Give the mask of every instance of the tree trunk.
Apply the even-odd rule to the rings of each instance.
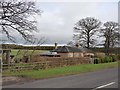
[[[91,47],[89,46],[90,40],[89,32],[88,31],[87,38],[87,48]]]
[[[105,45],[105,53],[108,57],[109,53],[110,46],[110,42],[109,38],[106,38]]]

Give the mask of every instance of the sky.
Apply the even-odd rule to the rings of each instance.
[[[73,28],[76,22],[78,22],[80,19],[88,17],[93,17],[100,20],[103,24],[104,23],[108,21],[113,21],[118,22],[118,0],[63,0],[57,0],[59,1],[53,0],[34,0],[36,3],[36,7],[42,10],[44,12],[40,15],[42,16],[36,16],[35,19],[36,19],[38,23],[37,24],[38,32],[34,33],[34,34],[37,38],[41,38],[41,36],[43,36],[47,39],[46,40],[45,44],[53,44],[56,42],[59,44],[65,44],[72,40],[73,34]],[[18,39],[17,43],[22,43],[22,41]],[[14,32],[14,36],[18,38],[18,35],[15,33]]]
[[[103,24],[104,23],[107,21],[113,21],[117,22],[118,20],[118,3],[116,2],[38,2],[37,5],[43,12],[41,16],[42,17],[38,17],[38,29],[40,30],[40,34],[38,32],[37,36],[38,34],[38,38],[41,33],[41,35],[46,37],[49,40],[45,43],[47,43],[51,44],[56,42],[60,44],[68,43],[68,42],[72,40],[73,34],[73,28],[76,22],[78,22],[80,19],[88,17],[95,17],[95,18],[100,20]]]

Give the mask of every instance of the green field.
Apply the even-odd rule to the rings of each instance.
[[[25,71],[11,72],[9,71],[3,72],[3,76],[13,76],[24,77],[34,79],[41,79],[45,78],[56,77],[66,75],[78,74],[88,72],[95,71],[103,69],[116,67],[118,66],[118,62],[114,62],[110,63],[98,64],[84,64],[80,65],[72,66],[63,67],[50,69],[42,70],[35,70]]]
[[[46,52],[48,50],[35,50],[33,54],[31,53],[34,51],[32,50],[24,50],[12,49],[11,51],[11,55],[15,55],[15,58],[19,58],[17,59],[23,58],[23,56],[27,55],[25,56],[30,55],[32,54],[33,55],[43,53],[41,52]]]
[[[11,55],[15,55],[16,57],[16,54],[18,58],[21,57],[26,54],[27,55],[32,55],[30,54],[34,51],[32,50],[23,50],[21,49],[20,51],[17,49],[12,49],[11,51]],[[48,51],[49,50],[34,50],[36,51],[32,54],[37,54]],[[2,57],[2,54],[0,54],[0,57]],[[19,51],[19,53],[17,52]],[[17,54],[18,53],[18,56]]]
[[[33,50],[20,50],[21,51],[18,53],[23,54],[25,53],[26,54],[31,54]],[[11,54],[12,55],[16,55],[17,54],[19,50],[16,49],[12,49]],[[39,54],[39,53],[47,51],[48,50],[35,50],[34,54]]]

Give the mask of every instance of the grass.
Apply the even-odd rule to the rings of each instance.
[[[31,54],[33,50],[28,50],[28,53],[27,50],[20,50],[20,54],[24,54],[26,52],[29,54]],[[11,53],[12,55],[16,55],[18,51],[18,49],[12,49]],[[35,50],[34,54],[36,54],[47,51],[48,50]]]
[[[16,59],[22,59],[23,58],[23,55],[31,55],[31,54],[33,50],[20,50],[20,51],[18,49],[13,49],[11,50],[11,55],[15,55],[15,57]],[[34,51],[34,55],[37,54],[47,51],[47,50],[36,50]],[[19,51],[19,54],[17,55],[18,51]],[[17,56],[16,55],[17,55]]]
[[[97,64],[85,64],[73,66],[63,67],[51,69],[41,70],[36,70],[24,71],[14,72],[10,72],[8,71],[3,73],[3,76],[12,76],[25,77],[33,79],[41,79],[45,78],[56,77],[60,76],[69,75],[83,73],[94,71],[100,70],[103,69],[116,67],[118,66],[118,62],[113,62],[111,63]]]
[[[11,51],[11,55],[15,55],[16,57],[17,58],[22,58],[24,54],[25,55],[26,54],[27,55],[31,55],[31,54],[33,50],[25,50],[21,49],[18,55],[17,54],[19,50],[17,49],[12,49]],[[35,50],[34,54],[37,54],[48,51],[49,50]],[[2,56],[2,54],[0,54],[0,59]],[[16,55],[17,55],[18,56],[16,56]]]

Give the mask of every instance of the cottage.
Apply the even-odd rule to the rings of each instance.
[[[94,53],[90,50],[86,48],[79,47],[77,46],[78,47],[67,46],[64,46],[57,48],[51,51],[52,52],[56,52],[62,57],[94,57]]]
[[[60,54],[61,57],[83,57],[83,54],[81,50],[75,47],[67,46],[63,46],[56,49],[51,51],[52,52],[58,52],[56,53]]]

